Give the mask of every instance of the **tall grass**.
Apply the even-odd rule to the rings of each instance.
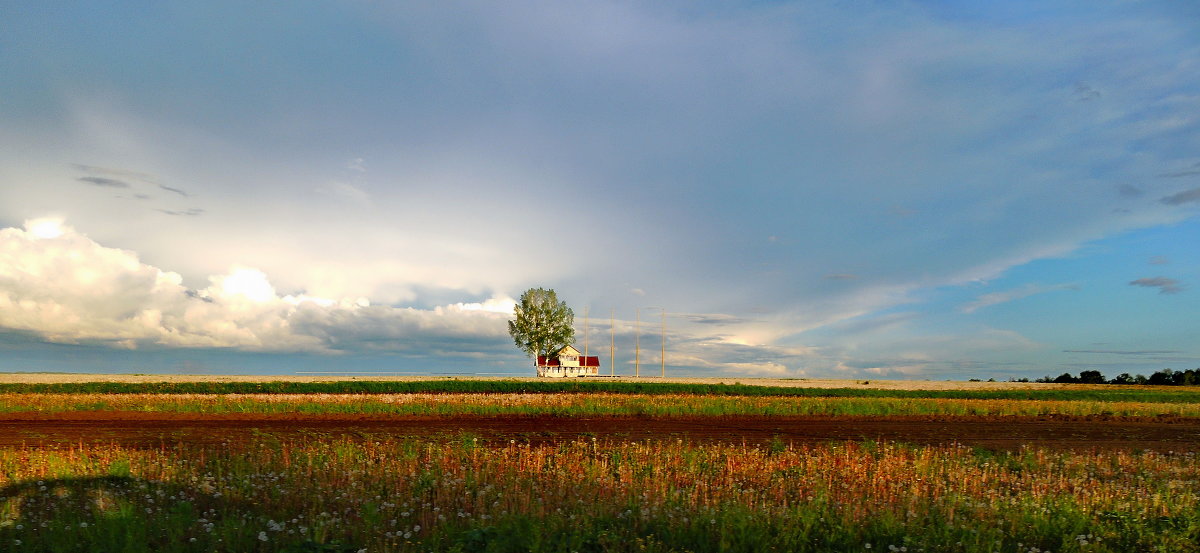
[[[733,384],[697,384],[658,382],[620,382],[597,380],[573,379],[564,381],[472,380],[297,382],[184,382],[136,383],[99,382],[59,383],[1,383],[0,393],[167,394],[515,394],[605,393],[610,394],[726,396],[761,397],[944,399],[1037,400],[1167,403],[1200,403],[1200,390],[1153,387],[1122,387],[1104,386],[1072,388],[983,390],[896,390],[845,388],[839,389],[760,386]]]
[[[967,416],[991,415],[1010,416],[1038,416],[1043,415],[1145,417],[1169,416],[1200,417],[1200,403],[1179,403],[917,398],[858,398],[743,396],[647,395],[596,393],[522,394],[106,394],[44,394],[0,394],[0,413],[34,412],[59,413],[82,411],[128,411],[199,414],[253,413],[266,415],[283,414],[325,414],[450,416],[454,415],[655,416],[895,416],[918,415]]]
[[[1183,552],[1200,550],[1200,464],[1194,456],[1144,452],[1069,453],[1032,449],[1006,454],[959,447],[919,447],[872,443],[755,447],[674,441],[610,443],[584,439],[555,446],[482,447],[468,434],[448,442],[323,440],[280,441],[266,435],[256,444],[207,448],[183,444],[150,451],[101,446],[62,450],[0,450],[0,550],[49,552],[102,551],[614,551],[840,551],[1063,552],[1142,551]]]

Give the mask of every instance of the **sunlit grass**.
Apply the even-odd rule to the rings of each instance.
[[[582,379],[547,379],[543,380],[443,380],[419,381],[255,382],[151,382],[0,383],[0,393],[157,394],[359,394],[368,395],[391,394],[567,394],[584,393],[632,395],[775,397],[802,398],[980,399],[988,400],[1088,401],[1160,403],[1200,403],[1200,387],[1188,388],[1153,386],[1066,386],[1010,389],[960,390],[912,390],[864,388],[816,388],[722,384],[705,384],[658,382],[628,382]]]
[[[780,442],[762,447],[665,441],[628,443],[579,440],[554,446],[509,445],[483,448],[470,434],[447,441],[366,442],[333,438],[280,442],[266,435],[258,443],[207,448],[183,445],[147,451],[104,446],[62,450],[0,449],[0,551],[771,551],[1197,551],[1200,528],[1200,465],[1194,455],[1159,452],[1055,452],[1034,448],[1003,454],[957,446],[914,447],[897,444],[858,443],[794,446]]]
[[[0,394],[0,413],[26,412],[57,413],[77,411],[133,411],[166,413],[215,414],[248,413],[271,415],[292,414],[350,414],[407,416],[502,415],[609,416],[892,416],[915,415],[977,416],[1034,416],[1043,415],[1147,417],[1168,416],[1200,417],[1200,403],[1178,403],[921,398],[861,398],[646,395],[592,393],[535,394],[90,394]]]

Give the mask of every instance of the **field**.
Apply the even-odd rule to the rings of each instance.
[[[108,379],[0,377],[0,551],[535,551],[1200,551],[1200,393],[1170,389],[983,383],[920,385],[878,382],[807,386],[805,381],[568,382],[460,379],[370,381],[112,378]]]

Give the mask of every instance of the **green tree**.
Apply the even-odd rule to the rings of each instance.
[[[522,294],[519,302],[514,309],[514,319],[508,322],[509,331],[516,345],[536,361],[538,355],[547,356],[572,343],[574,338],[573,313],[566,303],[559,301],[553,289],[531,288]]]

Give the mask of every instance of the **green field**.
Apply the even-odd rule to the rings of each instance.
[[[1200,403],[1200,389],[1148,386],[1087,386],[1044,389],[938,390],[905,390],[862,388],[814,388],[733,384],[697,384],[662,382],[626,382],[574,380],[567,381],[481,380],[351,381],[309,382],[280,381],[268,382],[170,382],[148,383],[103,382],[47,383],[0,383],[0,393],[111,394],[459,394],[539,394],[584,393],[771,397],[905,398],[952,399],[1040,400],[1176,403]]]
[[[960,447],[915,447],[867,442],[798,447],[778,444],[762,447],[687,444],[682,442],[610,443],[580,440],[555,446],[480,447],[468,434],[453,442],[263,441],[252,445],[204,448],[183,445],[147,451],[100,447],[52,451],[0,450],[0,550],[41,552],[310,551],[727,551],[1184,552],[1200,550],[1200,464],[1194,456],[1134,452],[1064,453],[1031,448],[1015,453],[997,453]]]
[[[1033,443],[1012,452],[962,446],[864,442],[731,444],[694,442],[674,437],[636,441],[585,437],[551,444],[487,440],[468,431],[418,440],[322,435],[283,438],[265,433],[213,445],[167,441],[149,448],[96,443],[0,449],[0,552],[398,552],[402,551],[779,552],[1200,552],[1200,461],[1195,454],[1110,447],[1096,451],[1058,451]],[[1001,390],[933,390],[827,389],[655,383],[480,381],[356,382],[0,384],[0,412],[17,416],[104,412],[177,413],[200,417],[234,413],[258,415],[493,416],[549,414],[559,416],[836,416],[853,425],[854,417],[1079,415],[1071,424],[1088,425],[1088,417],[1200,417],[1200,394],[1180,389],[1110,387]]]

